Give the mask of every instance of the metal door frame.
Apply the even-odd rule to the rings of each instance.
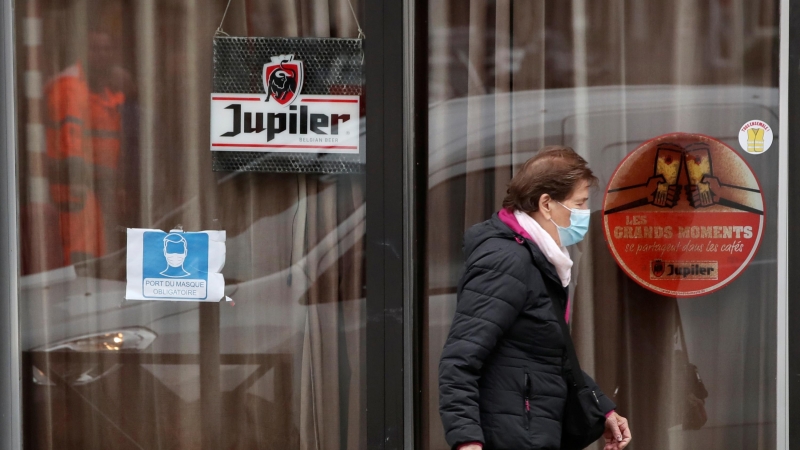
[[[404,195],[404,127],[404,1],[390,0],[365,0],[366,127],[367,131],[366,180],[367,328],[366,352],[367,356],[367,445],[368,449],[401,449],[404,445],[404,389],[406,377],[404,365],[404,327],[407,295],[405,285],[407,269],[404,231],[408,227],[404,219],[406,208],[412,207]]]
[[[19,248],[18,233],[17,156],[16,131],[16,104],[14,41],[14,14],[13,1],[3,1],[0,11],[0,18],[2,22],[2,45],[0,45],[0,62],[2,69],[0,76],[0,88],[2,88],[3,107],[0,113],[0,136],[3,148],[0,152],[0,160],[5,174],[0,184],[0,256],[0,329],[0,449],[21,449],[21,434],[20,357],[18,297],[18,254]]]

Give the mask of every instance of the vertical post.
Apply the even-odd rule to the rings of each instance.
[[[63,257],[61,244],[52,233],[53,223],[58,219],[49,197],[49,181],[47,175],[45,116],[44,83],[42,72],[42,31],[43,27],[38,0],[27,0],[21,34],[24,45],[25,82],[25,137],[24,141],[25,155],[25,178],[27,185],[27,194],[20,211],[20,226],[27,231],[24,237],[26,246],[22,262],[21,273],[25,274],[41,272],[63,265]]]
[[[427,289],[425,281],[426,266],[426,224],[425,219],[428,172],[427,156],[428,122],[428,2],[424,0],[405,0],[404,46],[405,84],[404,101],[405,118],[404,123],[404,176],[404,221],[405,225],[404,238],[405,297],[404,308],[404,370],[405,376],[404,397],[404,447],[408,450],[423,447],[417,438],[422,436],[422,419],[420,406],[424,400],[420,395],[421,359],[420,345],[421,339],[421,302]]]
[[[17,205],[16,116],[14,62],[14,31],[13,2],[3,2],[0,11],[2,42],[0,46],[0,63],[2,67],[0,74],[0,89],[2,89],[3,107],[0,113],[0,139],[2,143],[0,150],[0,166],[4,172],[0,180],[0,368],[0,449],[21,449],[20,357],[18,297],[18,238]]]
[[[155,146],[155,136],[154,131],[156,123],[157,98],[156,83],[157,67],[156,27],[157,23],[156,0],[142,0],[136,2],[137,68],[137,74],[141,115],[140,120],[140,171],[141,175],[140,204],[140,224],[147,227],[153,225],[153,204],[156,200],[157,196],[154,190]]]
[[[783,450],[800,447],[800,422],[790,419],[800,413],[800,378],[790,375],[798,373],[800,366],[800,327],[788,325],[800,318],[800,303],[796,294],[800,289],[797,278],[791,276],[799,269],[800,255],[800,209],[795,202],[790,203],[800,192],[800,180],[795,176],[789,176],[800,170],[800,157],[789,152],[790,145],[800,143],[800,129],[796,126],[800,121],[800,82],[797,77],[796,69],[800,63],[800,35],[798,31],[800,15],[800,0],[780,0],[780,34],[779,117],[780,121],[779,136],[780,167],[778,175],[779,179],[778,228],[778,270],[777,353],[776,414],[777,428],[776,449]]]
[[[33,378],[33,363],[30,351],[21,355],[21,366],[20,370],[21,380],[21,420],[20,427],[21,439],[19,448],[34,448],[34,437],[35,429],[33,419],[34,415],[33,410],[34,395],[33,391],[34,387]],[[6,442],[0,442],[0,448],[15,448],[13,447],[5,447]]]
[[[272,364],[274,397],[276,405],[292,405],[292,397],[293,393],[292,382],[292,370],[293,360],[291,354],[281,354],[274,357],[274,364]],[[290,408],[286,411],[275,411],[272,416],[277,423],[276,428],[284,433],[282,437],[286,443],[291,442],[292,424],[292,413]]]
[[[365,40],[366,100],[367,269],[367,446],[371,449],[403,449],[404,431],[404,331],[403,327],[404,309],[404,169],[404,126],[403,1],[389,0],[366,0]]]
[[[207,450],[217,450],[222,448],[220,413],[221,406],[220,387],[220,303],[212,302],[204,302],[199,304],[200,364],[200,395],[202,434],[202,449]]]
[[[208,142],[201,138],[208,134],[197,129],[197,124],[202,123],[209,117],[208,106],[208,100],[197,94],[201,92],[209,92],[210,84],[201,87],[201,79],[209,80],[207,72],[196,69],[204,67],[201,62],[211,63],[209,61],[201,61],[200,49],[211,47],[207,45],[207,36],[202,36],[200,30],[209,28],[204,20],[210,14],[201,14],[203,5],[194,0],[184,0],[184,37],[180,44],[184,49],[186,57],[186,65],[188,69],[183,86],[183,93],[185,105],[182,122],[185,148],[190,150],[183,153],[183,193],[189,197],[199,196],[205,177],[200,168],[205,166],[199,162],[206,152],[200,148],[208,148]],[[183,224],[191,228],[196,228],[199,224],[191,223],[191,218],[200,218],[201,202],[191,202],[190,207],[184,215],[189,221]]]

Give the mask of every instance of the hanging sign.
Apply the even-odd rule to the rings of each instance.
[[[716,139],[697,134],[676,133],[658,137],[641,145],[624,159],[612,177],[607,188],[603,208],[604,233],[611,253],[624,272],[643,287],[667,296],[690,297],[707,294],[722,288],[741,274],[756,254],[763,236],[765,219],[764,200],[760,185],[748,164],[731,148]]]
[[[358,154],[360,137],[360,97],[356,95],[302,95],[304,79],[304,64],[290,54],[271,57],[271,61],[263,65],[261,76],[265,94],[211,93],[211,151],[283,152],[290,153],[333,153]]]
[[[217,302],[223,298],[225,285],[223,276],[220,272],[224,266],[226,252],[225,245],[226,231],[184,232],[174,229],[168,233],[160,230],[144,229],[127,229],[127,285],[125,299],[130,300],[203,301]]]

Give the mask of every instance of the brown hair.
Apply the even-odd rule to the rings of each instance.
[[[586,160],[569,147],[553,145],[544,147],[533,157],[528,160],[520,171],[516,174],[508,185],[507,194],[503,201],[503,208],[511,210],[518,210],[528,213],[537,212],[540,198],[543,194],[549,194],[555,201],[562,201],[568,198],[582,180],[589,182],[590,186],[596,184],[598,180],[591,171]]]

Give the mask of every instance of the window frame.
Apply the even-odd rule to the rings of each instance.
[[[405,196],[405,145],[404,58],[404,8],[407,1],[379,0],[365,0],[365,49],[367,154],[366,159],[366,248],[367,368],[367,449],[400,449],[405,447],[405,384],[407,375],[404,371],[405,354],[412,350],[405,347],[404,338],[407,306],[406,277],[408,270],[405,230],[409,229],[405,220],[407,210],[414,207]]]
[[[20,347],[19,336],[18,283],[19,276],[18,257],[19,253],[18,222],[16,115],[15,65],[14,40],[15,36],[13,2],[7,0],[0,8],[0,19],[2,23],[2,43],[0,43],[0,63],[2,67],[0,74],[0,86],[5,100],[4,106],[0,112],[0,138],[2,145],[0,156],[5,173],[4,179],[0,184],[0,256],[0,324],[0,365],[3,369],[0,373],[0,441],[0,447],[5,448],[17,449],[22,447],[21,403],[20,388]]]

